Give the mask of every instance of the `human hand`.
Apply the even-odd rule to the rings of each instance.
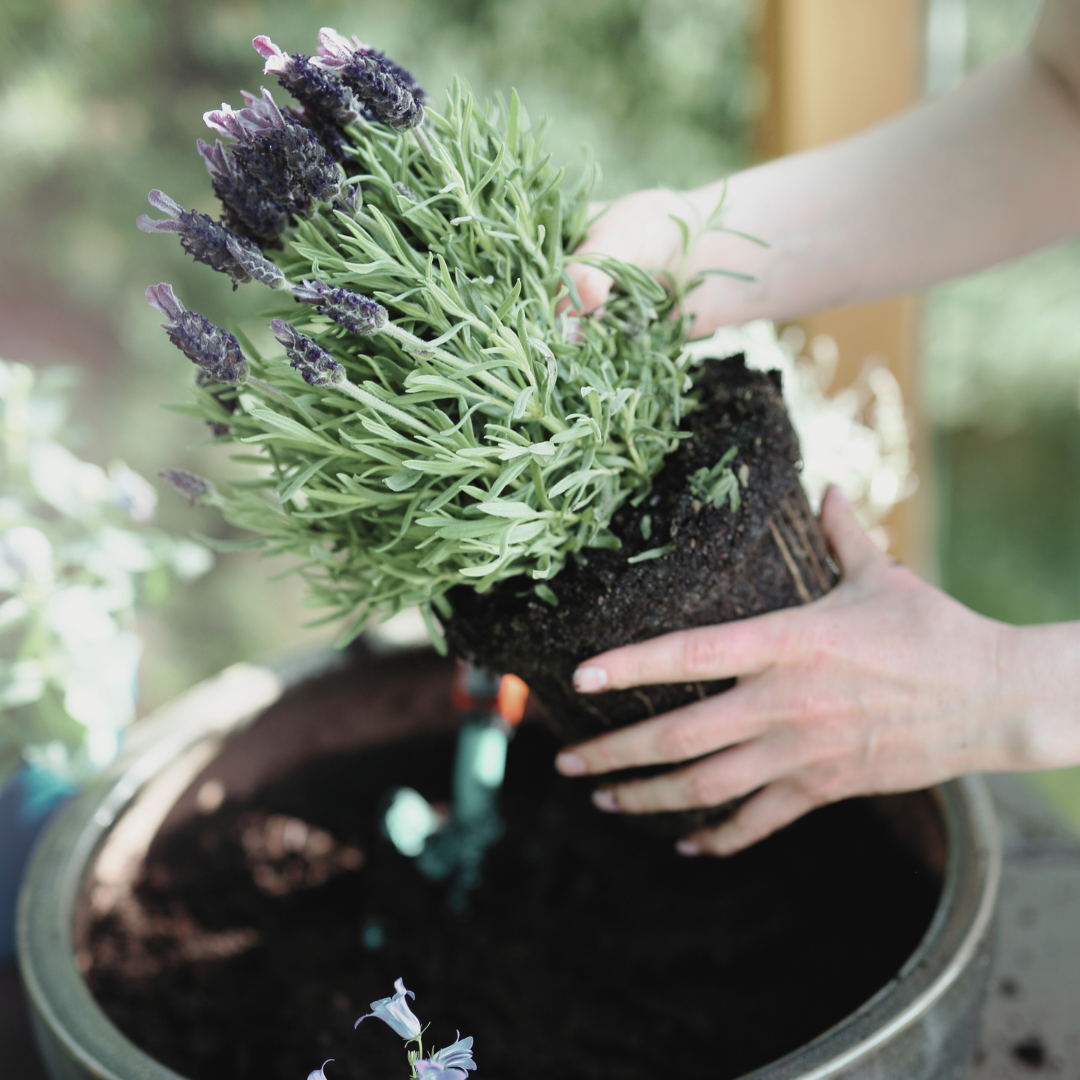
[[[653,272],[675,273],[681,252],[679,229],[670,215],[687,216],[686,198],[665,189],[650,189],[633,193],[606,204],[594,204],[589,207],[593,219],[584,241],[573,254],[602,254],[611,256]],[[586,314],[603,305],[613,284],[612,277],[595,267],[571,260],[566,269],[577,290],[581,303],[580,314]]]
[[[702,336],[723,325],[759,317],[763,312],[759,275],[768,247],[741,233],[720,227],[715,217],[719,202],[727,200],[727,180],[687,193],[657,188],[636,192],[609,203],[590,206],[594,218],[585,239],[570,258],[566,268],[581,301],[580,314],[587,314],[604,305],[613,284],[611,277],[598,268],[573,260],[577,255],[604,254],[628,262],[658,276],[667,287],[700,276],[699,282],[680,303],[683,312],[693,317],[693,336]],[[689,238],[689,249],[676,218],[685,224]],[[564,300],[561,308],[570,308],[570,300]]]
[[[593,799],[602,810],[643,813],[705,807],[751,795],[729,820],[679,842],[683,854],[732,855],[820,805],[855,795],[916,789],[967,772],[1041,766],[1018,697],[1013,641],[1019,630],[976,615],[880,552],[856,521],[836,488],[827,495],[822,515],[823,527],[842,569],[842,581],[831,593],[808,605],[727,624],[674,633],[602,654],[581,664],[574,676],[578,692],[739,677],[728,692],[563,750],[556,765],[566,775],[600,774],[633,766],[692,762],[664,775],[599,788]]]

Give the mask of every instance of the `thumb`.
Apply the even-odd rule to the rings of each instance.
[[[852,576],[883,556],[870,537],[855,518],[846,498],[838,487],[832,485],[827,492],[822,506],[821,517],[822,527],[829,544],[839,563],[844,578]]]
[[[577,263],[572,263],[567,266],[567,272],[573,283],[581,302],[581,306],[577,314],[587,314],[602,306],[607,299],[613,284],[613,278],[595,267]]]

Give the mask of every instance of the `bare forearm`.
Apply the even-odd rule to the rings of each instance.
[[[993,64],[953,92],[849,139],[736,174],[728,180],[726,225],[768,241],[766,250],[724,233],[708,233],[693,252],[688,270],[725,267],[754,275],[752,283],[709,278],[695,299],[700,331],[757,317],[778,318],[916,289],[1023,254],[1080,231],[1080,110],[1061,76],[1032,49]],[[699,213],[708,214],[720,196],[721,183],[688,194]]]
[[[999,701],[1003,731],[1015,734],[1014,745],[1006,747],[1006,762],[1000,768],[1025,770],[1045,768],[1058,768],[1080,764],[1080,622],[1003,628],[998,666],[1001,682]]]

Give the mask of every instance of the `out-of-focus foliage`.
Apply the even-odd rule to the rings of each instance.
[[[161,412],[158,402],[184,400],[191,372],[166,341],[142,295],[147,281],[171,280],[188,305],[219,319],[227,309],[261,345],[269,344],[257,289],[230,294],[228,282],[191,264],[177,246],[139,233],[133,225],[150,188],[169,178],[169,194],[185,205],[218,214],[194,141],[204,130],[200,114],[266,82],[250,39],[260,32],[284,42],[311,41],[321,25],[333,24],[383,48],[416,74],[437,101],[454,74],[465,76],[479,96],[516,86],[535,113],[547,112],[554,120],[549,146],[557,163],[580,163],[580,144],[591,144],[604,171],[604,196],[659,182],[677,187],[702,182],[747,162],[748,126],[762,94],[750,57],[758,0],[367,0],[362,5],[329,0],[304,5],[274,0],[7,0],[0,7],[0,351],[31,361],[74,360],[93,369],[80,398],[81,431],[93,430],[87,450],[100,459],[122,457],[148,476],[167,466],[192,467],[219,479],[226,470],[221,452],[185,452],[193,434],[190,421]],[[169,602],[149,625],[146,699],[152,704],[233,659],[287,646],[300,637],[299,589],[290,582],[266,583],[266,568],[251,555],[222,556],[217,569]],[[214,514],[190,511],[179,499],[165,498],[160,513],[168,529],[223,534]]]
[[[1047,410],[1076,409],[1080,375],[1080,242],[1073,241],[933,290],[927,298],[924,323],[925,401],[930,418],[939,425],[954,428],[977,425],[1010,430]],[[1019,48],[1031,37],[1041,5],[1039,0],[967,0],[967,65],[969,72]]]
[[[133,624],[136,606],[164,595],[172,576],[188,582],[208,571],[213,561],[206,548],[147,527],[157,505],[154,489],[138,474],[119,461],[105,469],[76,457],[58,439],[68,415],[64,372],[47,370],[37,378],[28,366],[0,361],[0,783],[23,759],[44,764],[73,780],[113,759],[120,731],[134,716],[140,643]]]

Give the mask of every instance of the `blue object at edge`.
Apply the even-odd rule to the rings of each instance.
[[[25,765],[10,777],[0,788],[0,962],[11,959],[16,951],[14,938],[16,901],[23,876],[36,840],[56,810],[76,792],[74,786],[49,771],[33,765]]]

